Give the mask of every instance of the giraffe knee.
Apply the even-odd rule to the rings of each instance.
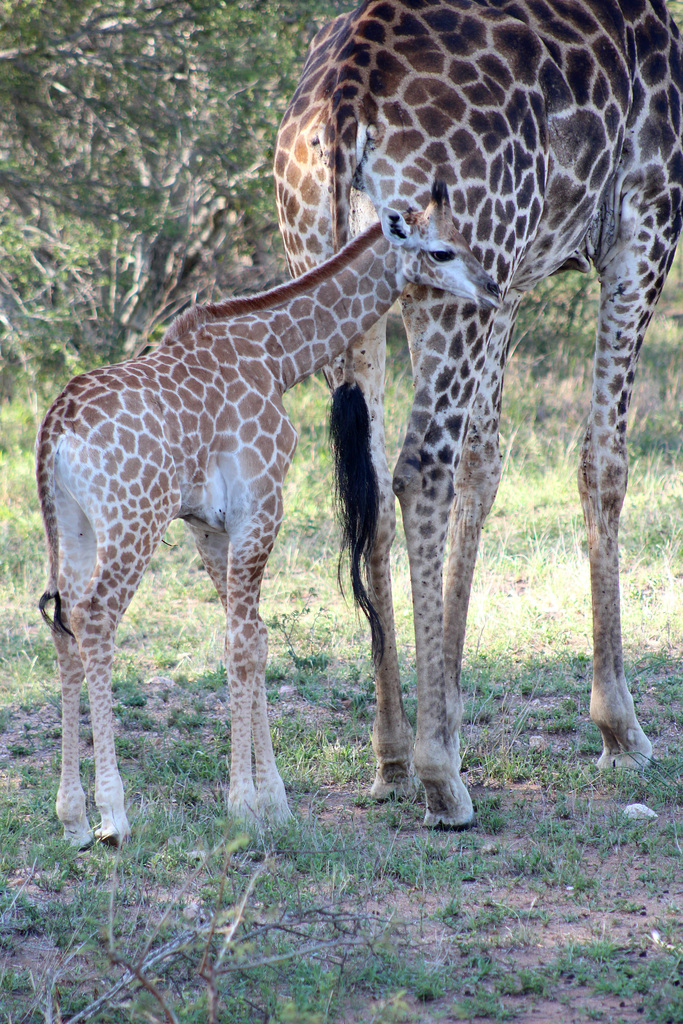
[[[90,620],[89,611],[87,607],[82,604],[76,604],[72,610],[70,616],[70,622],[71,628],[76,638],[83,636]]]
[[[237,628],[231,629],[226,644],[226,650],[229,654],[231,667],[235,676],[251,676],[255,673],[260,673],[265,671],[268,649],[267,630],[260,617],[257,621],[238,624]]]
[[[101,639],[115,631],[117,623],[117,618],[107,607],[103,602],[96,597],[91,598],[77,603],[71,612],[70,621],[72,630],[80,645],[88,633]]]

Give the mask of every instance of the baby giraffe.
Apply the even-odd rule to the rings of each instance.
[[[218,592],[226,614],[225,656],[230,690],[232,750],[228,804],[231,814],[280,820],[290,815],[284,788],[275,763],[267,716],[265,685],[267,634],[259,613],[260,582],[283,516],[282,486],[298,440],[282,403],[283,393],[342,354],[387,312],[408,282],[432,286],[487,307],[498,306],[498,289],[455,228],[445,187],[436,183],[430,204],[422,212],[383,210],[381,219],[326,262],[300,278],[262,294],[193,308],[175,319],[156,350],[138,359],[90,371],[73,378],[48,410],[37,437],[37,484],[49,555],[49,582],[38,606],[53,630],[62,688],[62,767],[56,809],[70,843],[84,849],[93,842],[79,771],[79,699],[84,676],[88,683],[95,759],[95,799],[102,821],[93,836],[118,846],[130,832],[115,751],[111,685],[115,630],[171,520],[186,520],[202,560]],[[55,601],[53,621],[45,614],[48,602]],[[254,746],[255,781],[252,774],[251,740]]]

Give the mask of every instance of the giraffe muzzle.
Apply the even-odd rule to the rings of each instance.
[[[482,305],[486,308],[500,308],[502,300],[499,285],[492,279],[489,280],[485,287],[485,293],[482,297]]]

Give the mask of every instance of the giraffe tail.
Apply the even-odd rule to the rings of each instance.
[[[37,605],[43,618],[54,633],[63,633],[73,637],[73,633],[62,617],[62,603],[58,585],[59,543],[54,484],[54,464],[56,449],[51,430],[52,408],[40,428],[36,444],[36,473],[38,494],[45,531],[49,565],[48,584]],[[48,614],[47,605],[54,600],[54,611],[52,619]]]
[[[330,438],[335,467],[336,507],[342,533],[338,577],[342,591],[342,567],[348,555],[353,599],[368,619],[371,632],[373,657],[377,665],[382,660],[384,649],[384,634],[380,617],[370,598],[369,562],[376,538],[379,518],[379,487],[370,449],[370,417],[363,392],[356,382],[353,354],[351,348],[345,352],[344,382],[333,391],[330,418]],[[359,160],[359,123],[353,108],[343,100],[344,93],[338,89],[332,97],[325,133],[330,175],[330,215],[333,249],[338,252],[349,239],[351,185]]]
[[[352,591],[355,602],[368,619],[371,631],[373,655],[376,663],[382,662],[384,647],[384,635],[380,618],[370,599],[369,560],[375,542],[379,517],[379,488],[370,448],[370,419],[364,395],[358,384],[345,382],[333,392],[330,419],[330,437],[335,466],[335,483],[337,512],[342,534],[338,578],[342,589],[342,567],[347,555],[349,559]]]

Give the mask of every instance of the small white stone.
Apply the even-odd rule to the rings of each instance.
[[[285,684],[280,687],[279,690],[280,695],[285,696],[289,696],[294,695],[295,691],[295,687],[289,684]]]
[[[498,851],[498,845],[494,842],[486,842],[481,848],[481,852],[484,854],[496,854]]]
[[[645,805],[640,803],[635,803],[625,807],[623,812],[626,817],[634,820],[649,819],[655,819],[659,816],[654,811]]]
[[[182,911],[182,917],[187,921],[193,921],[197,917],[199,910],[199,904],[195,902],[192,902],[185,907]]]
[[[528,741],[530,749],[535,750],[543,750],[547,749],[549,745],[548,741],[545,737],[538,735],[531,735]]]

